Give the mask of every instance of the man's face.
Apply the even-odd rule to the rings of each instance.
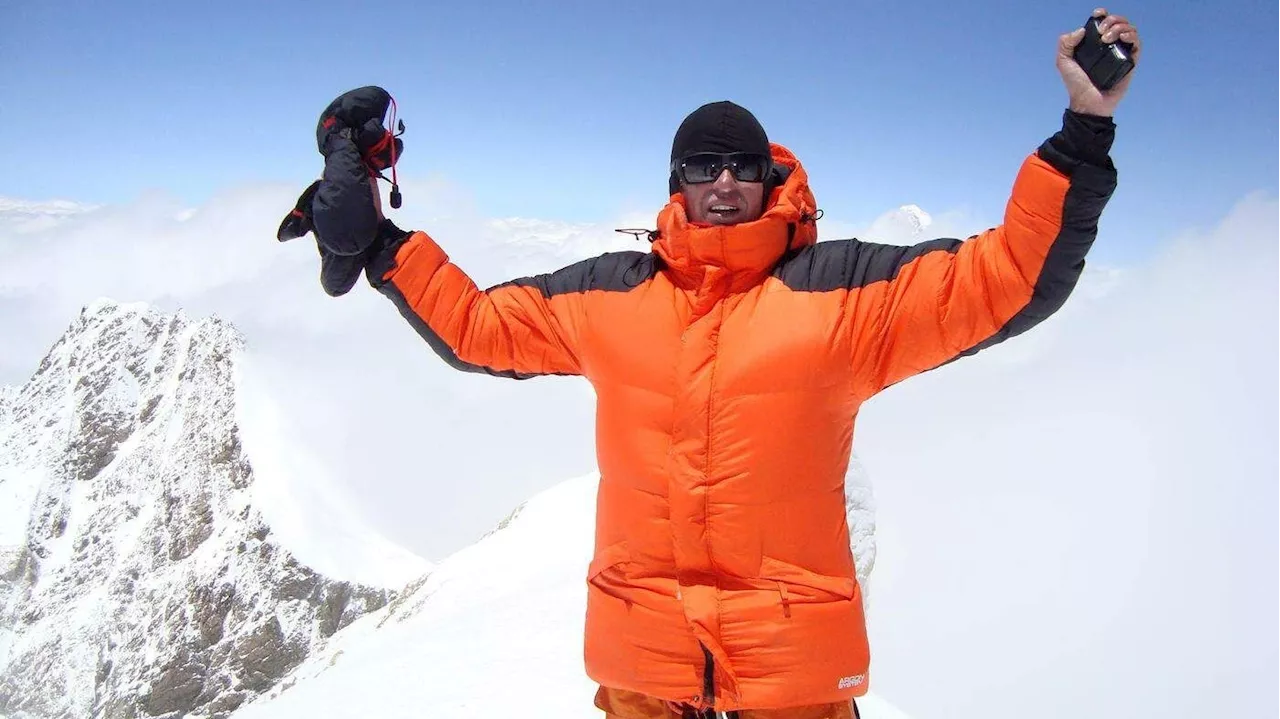
[[[743,181],[736,178],[729,167],[724,167],[714,181],[698,183],[688,183],[682,177],[680,185],[691,222],[715,225],[729,225],[757,220],[762,214],[764,207],[764,181]]]

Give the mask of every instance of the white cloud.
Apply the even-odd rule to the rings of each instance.
[[[1120,272],[1094,271],[1064,310],[1035,331],[988,352],[905,383],[869,403],[859,420],[857,447],[876,487],[880,540],[871,617],[875,689],[915,716],[1274,715],[1276,607],[1277,397],[1277,206],[1274,198],[1248,198],[1217,228],[1172,240],[1152,263]],[[276,244],[275,227],[302,187],[261,187],[226,194],[193,212],[161,197],[75,214],[20,235],[0,221],[0,383],[23,382],[80,306],[101,295],[226,317],[241,327],[249,343],[254,385],[270,387],[284,413],[279,430],[290,444],[312,450],[310,465],[347,489],[352,506],[392,538],[432,560],[471,542],[535,491],[594,469],[593,396],[586,383],[558,377],[517,383],[455,372],[441,363],[387,302],[362,283],[348,297],[330,299],[318,288],[318,260],[311,240]],[[485,220],[458,189],[439,181],[405,183],[406,207],[395,216],[404,227],[428,228],[482,286],[636,243],[608,227]],[[823,234],[892,242],[911,230],[883,219],[861,227],[824,218]],[[932,213],[931,234],[964,237],[982,229],[958,214]],[[631,216],[616,226],[651,226],[651,216]]]
[[[50,229],[67,220],[85,212],[91,211],[97,207],[65,200],[57,200],[36,202],[0,197],[0,234],[16,236]]]
[[[398,542],[435,560],[477,538],[532,493],[561,479],[593,470],[593,396],[586,384],[556,377],[518,383],[456,372],[442,363],[399,316],[393,305],[361,281],[347,297],[329,298],[319,288],[316,246],[311,238],[280,244],[275,239],[276,227],[301,188],[270,186],[231,191],[198,208],[186,208],[158,194],[132,204],[49,218],[47,227],[31,229],[32,203],[9,203],[24,214],[21,235],[0,205],[0,334],[6,341],[0,360],[0,384],[23,383],[81,306],[102,295],[123,301],[149,301],[169,311],[181,307],[194,316],[215,314],[235,322],[245,333],[250,357],[245,376],[254,387],[270,387],[283,414],[276,431],[284,442],[313,451],[308,464],[350,490],[352,507]],[[427,227],[483,287],[533,272],[549,270],[606,250],[634,248],[635,241],[606,227],[531,220],[487,220],[474,212],[466,195],[443,181],[405,182],[406,208],[393,216],[407,228]]]
[[[1003,347],[905,383],[867,404],[861,416],[857,445],[878,492],[879,559],[871,615],[876,688],[915,716],[1261,716],[1275,714],[1277,568],[1277,205],[1274,198],[1251,197],[1240,203],[1218,228],[1175,239],[1147,266],[1132,268],[1108,292],[1080,295],[1038,330]]]

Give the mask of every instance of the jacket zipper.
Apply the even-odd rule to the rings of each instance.
[[[704,686],[703,688],[706,701],[711,708],[709,712],[714,712],[715,689],[714,684],[714,659],[707,647],[699,642],[703,652],[705,660],[704,671]],[[717,716],[713,713],[710,713],[710,716]]]

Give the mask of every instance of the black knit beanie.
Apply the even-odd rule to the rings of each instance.
[[[750,152],[770,156],[769,140],[764,129],[752,113],[731,101],[720,101],[703,105],[686,117],[677,130],[672,146],[671,163],[696,153],[707,152],[723,153],[736,152]],[[669,194],[676,194],[679,190],[679,179],[673,168],[669,178]]]

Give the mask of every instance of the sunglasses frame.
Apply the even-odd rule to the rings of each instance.
[[[772,158],[767,154],[748,152],[718,153],[708,152],[701,152],[692,154],[674,161],[671,166],[671,170],[683,184],[691,185],[712,183],[717,180],[725,169],[729,169],[735,180],[740,182],[763,183],[768,177],[773,167]],[[699,158],[716,158],[717,165],[715,171],[708,180],[690,181],[686,175],[686,167],[689,162]],[[749,163],[741,161],[745,158],[749,158],[752,163],[760,159],[764,159],[764,170],[759,180],[744,180],[739,175],[739,168]]]

